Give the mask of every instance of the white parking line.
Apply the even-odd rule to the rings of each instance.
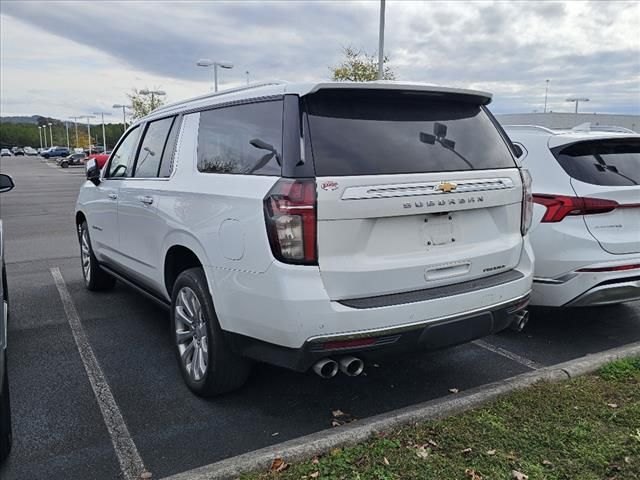
[[[94,353],[61,273],[58,267],[50,268],[50,270],[57,288],[76,344],[89,380],[100,409],[120,465],[121,471],[125,480],[132,480],[140,478],[146,471],[143,461],[131,436],[102,370]]]
[[[510,351],[481,340],[476,340],[472,342],[475,345],[492,352],[512,360],[533,370],[537,370],[543,367],[534,361]]]

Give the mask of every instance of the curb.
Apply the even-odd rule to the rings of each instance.
[[[277,456],[289,462],[299,461],[320,454],[328,452],[332,449],[365,441],[375,433],[403,425],[431,419],[441,418],[480,406],[506,393],[529,386],[540,381],[556,382],[593,372],[603,365],[618,359],[640,355],[640,341],[624,346],[589,355],[496,382],[477,387],[460,394],[432,400],[371,417],[343,426],[318,432],[223,460],[165,478],[165,480],[224,480],[253,471],[262,470],[266,471]]]

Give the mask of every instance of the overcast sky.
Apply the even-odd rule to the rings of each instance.
[[[283,2],[98,2],[0,1],[1,68],[0,105],[2,115],[46,115],[61,118],[102,110],[113,111],[112,104],[126,102],[126,94],[133,88],[157,87],[167,91],[170,102],[205,93],[212,88],[212,70],[194,66],[197,59],[203,57],[232,61],[236,68],[219,72],[221,89],[243,84],[248,69],[251,81],[280,79],[288,81],[326,79],[330,77],[329,67],[340,62],[342,45],[377,52],[379,1],[343,2],[337,1]],[[504,2],[387,1],[385,49],[397,79],[481,89],[495,93],[492,109],[495,113],[543,111],[545,80],[549,79],[549,108],[554,111],[570,111],[573,107],[564,100],[573,94],[592,99],[580,107],[585,112],[640,114],[640,2],[559,2],[543,1]]]

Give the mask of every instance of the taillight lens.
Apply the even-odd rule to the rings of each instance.
[[[532,188],[532,179],[528,169],[521,168],[520,171],[523,187],[522,213],[521,224],[521,232],[523,236],[527,234],[532,222],[533,209]]]
[[[286,263],[312,265],[317,264],[316,235],[316,187],[314,179],[289,179],[281,178],[272,188],[264,200],[264,206],[266,226],[272,252],[276,259]]]
[[[559,222],[569,215],[581,215],[598,214],[610,212],[616,209],[619,205],[617,201],[596,198],[584,197],[575,197],[559,195],[533,194],[533,201],[546,207],[547,209],[541,221],[550,223]]]

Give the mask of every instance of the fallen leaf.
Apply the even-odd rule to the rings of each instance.
[[[330,453],[333,456],[335,456],[341,453],[341,449],[339,448],[335,448],[331,450]]]
[[[616,403],[615,403],[608,403],[607,406],[614,409],[619,407],[618,406]]]
[[[492,456],[496,454],[496,450],[494,449],[490,450],[489,450],[485,453],[488,455]]]
[[[333,410],[332,413],[333,417],[337,418],[345,415],[345,413],[338,409],[337,410]]]
[[[379,368],[379,364],[373,363],[375,364],[372,364],[373,367],[378,368]]]
[[[312,464],[316,465],[320,462],[319,461],[318,457],[313,457],[313,458],[311,462]]]
[[[465,475],[469,477],[473,480],[482,480],[482,477],[478,474],[475,471],[475,470],[467,468],[465,471]]]
[[[428,444],[429,444],[434,447],[438,447],[438,444],[434,441],[430,439],[429,441],[428,439]]]
[[[448,390],[450,393],[457,394],[459,391],[460,390],[456,388],[452,388]]]
[[[273,461],[271,465],[270,470],[274,472],[279,472],[283,471],[289,467],[289,463],[288,465],[281,457],[276,457]]]
[[[339,426],[342,424],[339,421],[335,420],[332,421],[332,426],[335,427]]]
[[[553,466],[553,463],[550,461],[545,459],[545,460],[541,461],[542,465],[549,466],[549,467]]]
[[[516,461],[518,458],[517,454],[515,452],[511,452],[507,455],[507,459],[511,460],[512,461]]]
[[[275,432],[270,435],[273,437],[278,436],[279,434],[279,432]]]
[[[314,479],[319,477],[320,473],[319,471],[316,471],[310,474],[309,475],[310,478],[314,478]]]
[[[472,452],[472,448],[466,448],[462,450],[461,453],[466,454],[468,454]]]
[[[423,446],[418,446],[416,449],[416,454],[419,458],[424,459],[428,458],[430,452]]]
[[[528,480],[529,477],[525,474],[516,470],[512,470],[511,473],[511,478],[514,480]]]
[[[631,462],[631,457],[627,456],[625,456],[624,459],[625,463],[630,464]]]
[[[143,471],[140,475],[140,479],[145,480],[151,479],[152,477],[152,473],[147,471]]]
[[[383,457],[383,463],[388,466],[390,465],[390,463],[386,457]]]

